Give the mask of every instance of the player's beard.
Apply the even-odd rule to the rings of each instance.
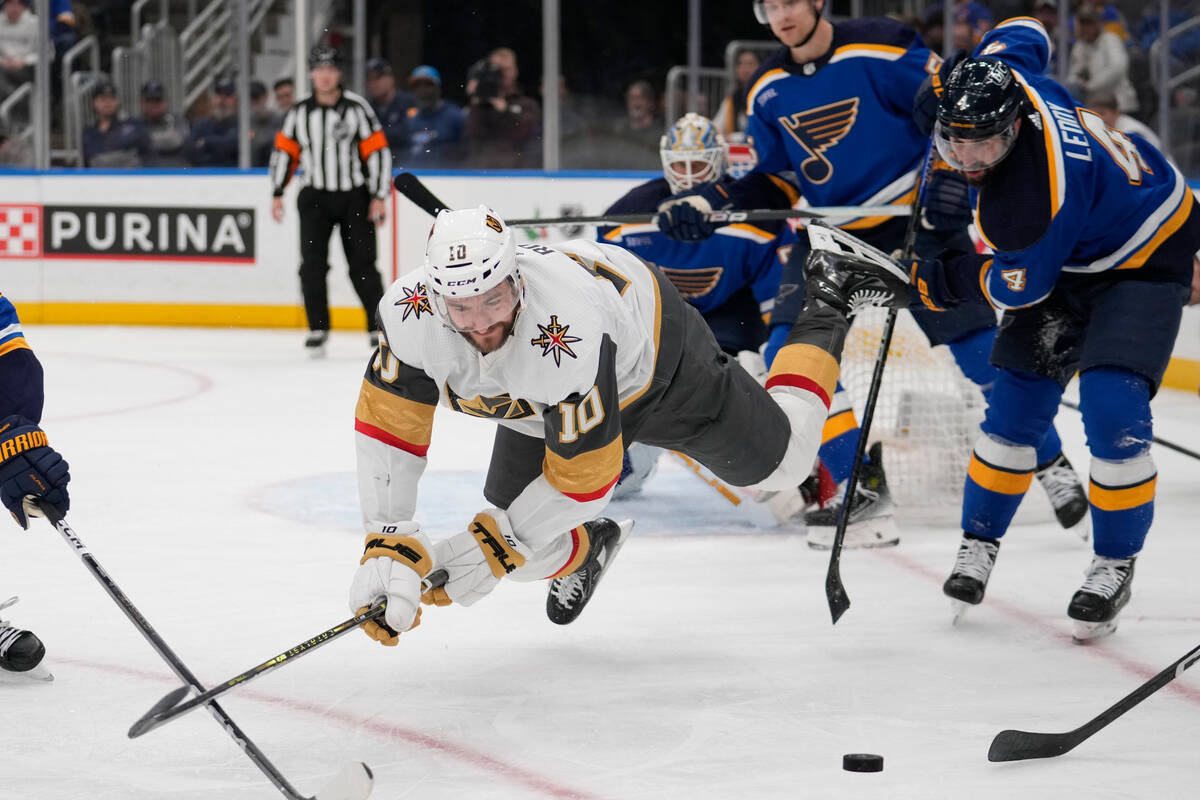
[[[511,337],[515,324],[517,314],[515,313],[507,321],[496,324],[489,328],[485,339],[482,343],[474,337],[480,335],[476,332],[461,332],[462,336],[483,355],[487,355],[501,348]]]

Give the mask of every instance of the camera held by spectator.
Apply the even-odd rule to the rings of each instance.
[[[503,98],[503,69],[488,58],[484,58],[474,63],[469,69],[467,75],[467,88],[472,103],[478,103],[496,98]]]

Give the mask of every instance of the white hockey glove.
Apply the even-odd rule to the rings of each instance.
[[[466,531],[434,544],[434,559],[438,568],[447,571],[447,579],[443,587],[432,589],[422,598],[423,602],[441,606],[453,603],[470,606],[489,593],[505,575],[524,565],[533,552],[516,539],[505,511],[491,508],[477,514]]]
[[[386,646],[396,646],[400,633],[416,628],[420,621],[421,582],[432,570],[431,545],[414,520],[395,523],[372,525],[372,529],[378,528],[378,533],[368,533],[364,552],[349,591],[349,607],[354,614],[361,613],[383,596],[386,600],[387,606],[383,621],[375,620],[362,624],[365,634]]]

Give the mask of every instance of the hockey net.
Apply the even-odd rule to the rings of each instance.
[[[960,515],[965,474],[986,406],[979,388],[962,374],[946,346],[932,347],[908,311],[903,309],[897,317],[868,441],[883,443],[884,470],[900,516],[935,521],[953,521]],[[843,352],[840,377],[861,422],[880,346],[887,310],[872,307],[856,315]]]

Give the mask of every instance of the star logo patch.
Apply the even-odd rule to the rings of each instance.
[[[404,293],[403,297],[393,304],[398,307],[403,307],[402,322],[407,320],[411,315],[418,320],[423,312],[432,314],[432,309],[425,286],[421,283],[417,283],[413,288],[401,287]]]
[[[542,347],[542,356],[552,355],[557,366],[561,366],[561,357],[565,355],[571,358],[578,358],[569,345],[581,341],[581,337],[568,336],[569,325],[560,325],[556,315],[552,315],[548,325],[537,324],[541,334],[530,341],[531,345]]]

